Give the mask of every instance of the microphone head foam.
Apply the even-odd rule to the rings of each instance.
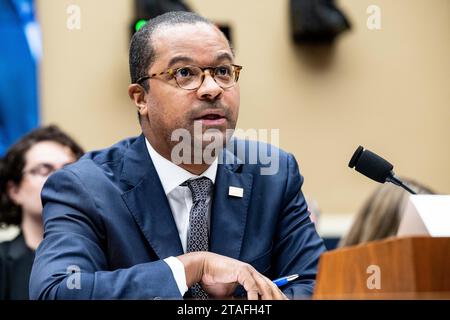
[[[365,149],[361,146],[359,146],[355,151],[351,159],[350,160],[348,165],[350,168],[354,168],[359,159],[361,155],[364,150]]]
[[[378,182],[382,183],[386,182],[387,178],[392,175],[393,165],[386,160],[374,153],[369,150],[365,149],[361,146],[359,146],[354,153],[349,163],[350,168],[355,168],[355,170],[368,177]]]

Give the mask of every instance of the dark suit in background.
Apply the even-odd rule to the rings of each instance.
[[[29,282],[30,274],[33,263],[35,252],[26,245],[23,234],[21,232],[15,239],[0,243],[0,300],[27,300],[29,297]]]

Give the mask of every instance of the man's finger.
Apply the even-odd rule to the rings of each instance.
[[[250,300],[258,300],[259,296],[259,289],[257,284],[250,271],[246,268],[240,271],[238,276],[237,279],[239,283],[243,286],[247,293],[247,298]]]
[[[272,299],[277,300],[285,300],[284,295],[282,292],[274,282],[273,284],[273,281],[263,275],[262,276],[266,282],[272,293]]]
[[[272,300],[274,299],[273,295],[273,291],[269,283],[266,279],[268,279],[255,271],[255,274],[254,274],[256,282],[258,285],[260,289],[261,293],[261,299],[264,300]]]

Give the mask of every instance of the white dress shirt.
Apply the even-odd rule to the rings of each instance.
[[[160,155],[151,145],[146,138],[146,144],[148,151],[163,187],[164,191],[166,195],[173,215],[184,252],[186,252],[188,232],[189,232],[189,221],[190,211],[192,207],[192,195],[190,189],[186,186],[179,186],[188,179],[193,179],[204,176],[210,179],[214,185],[216,176],[218,164],[218,158],[210,165],[208,169],[199,176],[193,174],[173,163]],[[186,293],[187,289],[186,278],[184,267],[180,260],[174,257],[170,257],[163,260],[168,264],[171,269],[178,287],[182,296]],[[210,223],[211,203],[212,205],[211,196],[207,199],[208,211],[207,218],[209,230]]]

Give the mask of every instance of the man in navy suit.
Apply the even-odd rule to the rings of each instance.
[[[89,153],[79,161],[53,174],[43,189],[45,236],[37,251],[30,282],[30,297],[36,299],[114,299],[183,298],[227,298],[233,296],[245,296],[249,299],[275,299],[298,298],[312,295],[318,260],[325,248],[311,221],[301,189],[303,179],[293,156],[271,146],[229,139],[229,131],[235,129],[239,105],[239,87],[237,83],[241,67],[234,63],[234,55],[224,35],[209,21],[193,13],[177,12],[163,15],[153,19],[133,37],[130,48],[130,70],[132,83],[127,91],[137,107],[143,133],[139,137],[125,140],[105,150]],[[276,156],[277,170],[265,175],[260,161],[249,163],[250,153],[265,147]],[[279,288],[270,280],[298,273],[299,279]],[[184,148],[180,153],[179,142],[172,139],[175,132],[188,133],[192,140],[184,141]],[[195,150],[207,153],[212,140],[216,143],[209,162],[202,156],[198,162]],[[188,152],[189,147],[194,147],[194,155]]]

